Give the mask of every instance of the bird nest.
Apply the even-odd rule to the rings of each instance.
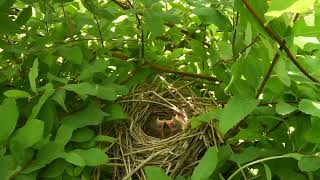
[[[172,83],[168,83],[163,77],[158,77],[153,83],[141,85],[129,95],[119,101],[122,105],[127,115],[127,120],[124,127],[117,127],[117,143],[111,151],[114,157],[112,159],[114,164],[113,177],[116,179],[147,179],[142,167],[149,166],[155,166],[160,167],[169,175],[173,177],[182,176],[190,176],[194,168],[197,164],[208,147],[215,146],[219,146],[223,141],[215,127],[214,123],[210,122],[197,128],[191,128],[191,118],[206,112],[214,105],[212,98],[199,97],[193,92],[188,83],[179,81]],[[169,130],[169,133],[163,133],[168,127],[165,122],[161,128],[154,129],[151,124],[163,119],[168,120],[179,117],[184,120],[179,122],[175,132]]]

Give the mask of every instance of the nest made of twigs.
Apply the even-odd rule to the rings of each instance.
[[[114,179],[129,179],[130,177],[134,179],[146,179],[143,167],[148,165],[161,167],[167,174],[173,177],[180,176],[190,176],[194,168],[207,148],[211,146],[217,146],[223,141],[217,130],[212,122],[198,128],[191,129],[190,124],[190,118],[204,113],[208,111],[208,107],[213,107],[213,103],[212,98],[197,97],[187,82],[179,81],[170,84],[163,77],[158,77],[153,83],[141,85],[129,95],[119,101],[122,105],[127,115],[127,120],[124,128],[117,128],[117,144],[112,148],[113,159],[113,163],[119,165],[114,167],[113,175]],[[149,128],[145,126],[149,123],[148,122],[157,117],[164,119],[170,119],[174,113],[181,113],[186,117],[187,123],[178,133],[166,138],[153,137],[151,132],[148,132]]]

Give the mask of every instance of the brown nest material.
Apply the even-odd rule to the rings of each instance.
[[[112,148],[111,152],[113,155],[112,161],[115,164],[113,174],[114,179],[147,179],[142,167],[149,166],[157,166],[162,168],[168,175],[173,177],[180,176],[190,176],[194,168],[197,164],[208,147],[213,146],[219,146],[223,141],[215,127],[213,122],[208,123],[199,128],[191,129],[190,124],[190,118],[207,112],[210,107],[215,106],[211,98],[207,98],[197,97],[186,82],[181,81],[169,84],[164,78],[158,77],[153,83],[141,85],[128,96],[119,101],[122,105],[127,115],[127,119],[125,127],[117,127],[117,144]],[[159,136],[159,133],[154,133],[150,123],[157,119],[171,119],[175,117],[174,115],[183,117],[185,124],[180,124],[178,131],[174,133],[170,133],[168,137]]]

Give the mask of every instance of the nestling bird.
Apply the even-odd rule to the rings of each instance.
[[[167,138],[176,134],[180,131],[182,130],[182,125],[180,121],[175,116],[171,116],[173,117],[169,120],[165,119],[160,120],[159,117],[156,118],[148,122],[145,129],[147,134],[151,136],[163,139],[163,138]]]

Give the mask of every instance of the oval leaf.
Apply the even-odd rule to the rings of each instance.
[[[166,174],[160,167],[148,166],[144,168],[145,174],[146,172],[147,180],[159,180],[157,179],[166,180],[170,180],[172,179],[168,176]]]
[[[29,98],[31,97],[30,94],[24,91],[20,90],[8,90],[4,92],[4,94],[6,97],[17,98]]]
[[[15,100],[10,98],[5,98],[0,107],[0,112],[1,116],[0,121],[0,143],[7,140],[7,139],[11,134],[14,130],[19,116],[19,113],[17,105]]]
[[[309,115],[320,117],[320,102],[318,101],[314,101],[306,99],[304,99],[300,101],[299,106],[299,110],[307,114],[311,114]]]
[[[218,162],[218,149],[217,151],[216,147],[210,147],[206,152],[202,159],[201,159],[199,163],[195,168],[191,177],[191,180],[207,180],[215,170]]]
[[[221,117],[219,123],[220,130],[224,133],[225,133],[242,119],[252,112],[257,106],[259,102],[259,100],[253,98],[240,96],[234,96],[229,101],[223,110],[221,114]]]

